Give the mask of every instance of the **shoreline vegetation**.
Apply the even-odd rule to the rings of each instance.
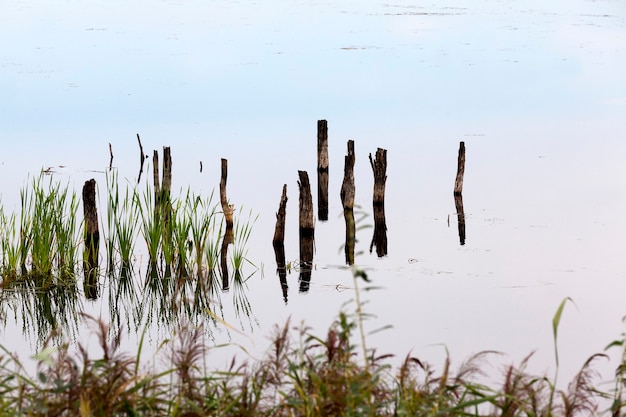
[[[99,341],[99,354],[95,355],[79,344],[74,352],[67,342],[55,347],[49,341],[34,358],[37,362],[36,376],[28,376],[18,357],[0,346],[0,415],[63,416],[163,416],[495,416],[622,416],[624,380],[624,339],[613,341],[606,349],[620,348],[622,360],[616,372],[613,386],[609,391],[596,388],[599,376],[594,369],[595,362],[606,357],[605,353],[591,355],[564,390],[557,387],[558,367],[557,332],[563,308],[570,299],[564,299],[553,318],[556,370],[554,377],[527,373],[526,367],[533,357],[529,355],[518,364],[506,367],[498,379],[484,373],[493,351],[486,351],[470,356],[454,370],[448,354],[440,371],[415,356],[407,355],[396,370],[385,362],[393,355],[379,354],[353,342],[357,330],[362,331],[361,309],[352,314],[341,311],[324,336],[315,335],[303,324],[294,328],[288,320],[283,326],[275,325],[268,349],[263,357],[240,362],[233,358],[229,366],[220,370],[208,369],[206,359],[214,348],[208,348],[202,326],[181,326],[172,339],[162,345],[150,362],[142,360],[143,334],[136,352],[121,352],[119,338],[110,339],[108,326],[100,320],[83,314],[83,319],[90,324]],[[485,377],[494,382],[491,386],[484,383]],[[165,369],[159,370],[156,363],[165,364]]]

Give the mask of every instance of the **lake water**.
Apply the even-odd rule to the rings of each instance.
[[[367,157],[379,147],[388,149],[386,204],[388,255],[380,259],[369,251],[372,228],[357,230],[357,264],[366,270],[376,290],[364,292],[367,330],[393,326],[368,338],[369,347],[403,356],[409,353],[440,366],[446,346],[457,363],[473,352],[489,349],[507,352],[504,362],[518,361],[535,349],[534,367],[538,372],[554,369],[551,319],[562,299],[571,296],[558,333],[563,382],[589,357],[622,333],[626,288],[626,222],[623,211],[626,206],[626,7],[621,1],[451,1],[423,4],[401,1],[285,2],[168,1],[102,2],[4,2],[0,7],[0,92],[0,191],[5,211],[19,210],[19,189],[43,168],[54,167],[55,176],[79,192],[85,179],[96,178],[103,192],[111,144],[119,177],[135,182],[139,164],[137,132],[147,153],[172,146],[173,190],[188,189],[207,195],[219,185],[220,157],[229,160],[228,196],[239,212],[259,214],[248,247],[248,256],[258,267],[246,285],[252,314],[236,316],[231,305],[232,293],[222,295],[226,319],[246,335],[211,326],[213,343],[236,342],[257,356],[264,350],[273,324],[305,320],[321,335],[344,303],[354,298],[352,275],[345,265],[342,246],[345,233],[340,193],[347,139],[356,141],[356,203],[367,216],[360,225],[372,225],[372,171]],[[316,202],[316,128],[318,119],[328,119],[330,164],[330,221],[316,223],[314,268],[308,293],[299,293],[298,272],[288,274],[289,300],[284,303],[271,244],[282,184],[288,184],[286,251],[288,260],[298,260],[298,170],[308,170]],[[465,141],[467,153],[463,198],[466,221],[466,243],[459,245],[453,189],[459,141]],[[20,314],[7,313],[0,341],[8,350],[34,353],[38,343],[23,328]],[[109,299],[104,295],[95,301],[79,300],[80,309],[109,320]],[[152,325],[149,340],[154,345],[171,336],[171,329]],[[126,334],[129,351],[136,349],[136,334]],[[607,364],[603,374],[610,380],[615,363]],[[82,330],[74,338],[94,340]]]

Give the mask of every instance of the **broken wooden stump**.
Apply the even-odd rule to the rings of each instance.
[[[85,277],[84,286],[86,298],[95,299],[98,295],[97,288],[98,274],[99,234],[99,230],[96,199],[96,183],[94,178],[85,182],[82,191],[83,206],[85,227],[84,228],[84,245],[83,266]]]
[[[318,165],[317,169],[318,177],[318,219],[321,221],[328,221],[328,197],[329,175],[328,139],[327,120],[318,120],[317,131],[317,155]]]
[[[463,190],[463,184],[465,165],[465,145],[462,140],[460,143],[458,154],[457,174],[456,176],[454,190],[454,195],[461,195]]]
[[[348,265],[354,265],[355,236],[356,230],[353,208],[354,208],[355,192],[354,169],[355,161],[354,140],[349,140],[347,144],[347,155],[345,156],[344,177],[340,193],[346,225],[345,252],[345,258]]]
[[[299,237],[300,243],[299,247],[300,251],[300,292],[307,292],[309,288],[313,263],[314,241],[314,224],[313,205],[308,174],[306,171],[298,171],[299,177],[298,185],[299,187]]]
[[[385,190],[387,175],[386,176],[387,160],[387,150],[378,147],[374,160],[371,154],[369,156],[370,163],[373,170],[374,178],[373,200],[374,222],[374,233],[370,247],[370,254],[374,246],[376,246],[376,252],[379,258],[387,255],[387,231],[384,207],[385,197]]]
[[[226,191],[228,167],[228,163],[227,159],[222,158],[221,161],[220,197],[220,201],[226,225],[224,236],[221,247],[220,260],[222,276],[222,289],[225,291],[229,289],[228,264],[227,260],[228,246],[234,241],[233,222],[234,205],[229,205]]]
[[[276,215],[276,223],[273,241],[273,245],[277,267],[277,273],[279,277],[284,302],[287,304],[288,298],[288,287],[286,277],[287,273],[286,268],[284,241],[286,216],[287,192],[287,185],[284,184],[282,194],[279,205],[279,209]]]

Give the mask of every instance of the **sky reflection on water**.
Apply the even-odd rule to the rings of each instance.
[[[265,264],[264,278],[251,283],[250,293],[265,295],[256,301],[264,335],[273,322],[315,314],[315,325],[324,328],[337,310],[319,311],[320,298],[336,307],[351,296],[327,289],[340,282],[350,287],[351,278],[331,266],[341,264],[341,204],[338,197],[346,140],[356,140],[357,204],[370,210],[372,178],[367,156],[381,146],[389,150],[387,210],[389,257],[382,261],[366,256],[360,261],[384,282],[384,296],[372,296],[371,305],[381,324],[395,324],[394,335],[373,336],[381,351],[399,350],[399,354],[432,343],[447,342],[459,360],[471,351],[494,348],[520,356],[541,345],[541,363],[550,363],[550,315],[564,296],[574,297],[580,311],[564,322],[563,345],[580,346],[569,359],[577,364],[622,332],[624,269],[624,163],[626,123],[626,11],[619,1],[551,1],[495,2],[486,0],[421,6],[410,2],[279,2],[272,5],[205,1],[112,3],[6,2],[0,5],[2,49],[0,61],[0,139],[5,146],[0,157],[0,188],[4,205],[12,207],[26,178],[43,167],[64,165],[60,172],[77,185],[94,176],[103,181],[111,142],[121,177],[136,178],[138,132],[147,151],[172,145],[175,189],[188,187],[208,194],[219,182],[219,157],[229,158],[229,195],[235,203],[260,213],[250,252]],[[315,170],[315,123],[322,118],[330,122],[331,223],[317,225],[316,263],[310,295],[294,295],[289,308],[280,305],[280,286],[274,276],[270,242],[282,184],[287,182],[290,194],[287,222],[294,231],[297,223],[297,169]],[[459,248],[455,225],[447,227],[447,217],[455,212],[452,191],[458,141],[465,140],[468,151],[464,196],[468,244]],[[297,237],[293,231],[287,235],[287,256],[296,259]],[[366,248],[370,239],[366,230],[359,243]],[[268,302],[265,294],[275,294],[275,302]]]

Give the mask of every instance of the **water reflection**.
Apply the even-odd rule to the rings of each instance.
[[[464,245],[466,237],[465,222],[465,217],[463,203],[463,199],[461,194],[459,194],[454,196],[456,212],[460,245]]]
[[[284,241],[286,214],[286,205],[288,200],[287,193],[287,185],[285,184],[283,188],[278,212],[276,214],[276,221],[275,232],[273,240],[273,244],[277,268],[277,273],[279,277],[283,299],[286,305],[288,300],[288,286],[286,278],[287,273],[286,266]]]
[[[378,147],[374,160],[371,154],[369,156],[370,163],[373,170],[374,178],[373,204],[374,218],[374,232],[370,247],[370,254],[375,246],[378,257],[385,257],[388,253],[387,230],[384,205],[385,195],[387,160],[387,150]]]
[[[300,243],[299,247],[300,251],[300,274],[299,278],[300,286],[300,292],[304,293],[309,291],[313,265],[314,241],[314,227],[313,206],[309,180],[308,175],[306,171],[299,171],[299,179],[298,183],[299,187],[299,237]]]

